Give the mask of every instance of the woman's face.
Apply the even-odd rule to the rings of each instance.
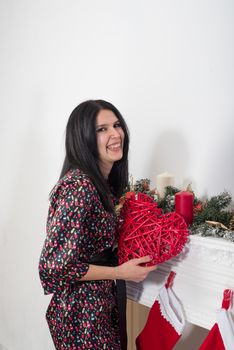
[[[118,119],[114,113],[110,110],[104,109],[99,112],[96,119],[96,129],[97,145],[99,157],[99,166],[101,171],[103,175],[107,178],[110,171],[115,161],[117,161],[121,159],[123,155],[124,136],[124,132],[120,124]]]

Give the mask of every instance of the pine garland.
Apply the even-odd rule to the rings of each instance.
[[[233,215],[233,212],[227,210],[227,207],[231,204],[232,198],[230,194],[226,191],[219,195],[211,197],[212,198],[208,199],[203,203],[201,202],[202,206],[202,210],[198,211],[194,216],[193,225],[193,227],[201,224],[205,222],[206,221],[214,221],[219,222],[226,226],[229,226],[229,223]]]
[[[162,209],[164,213],[170,212],[175,210],[175,194],[180,191],[178,188],[171,186],[167,186],[165,189],[165,195],[163,198],[159,197],[158,202],[158,207]]]

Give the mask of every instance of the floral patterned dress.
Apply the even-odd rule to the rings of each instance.
[[[53,293],[46,315],[47,320],[56,349],[63,350],[98,349],[121,350],[120,340],[119,317],[116,296],[116,286],[114,281],[110,280],[86,281],[80,281],[80,278],[86,274],[89,268],[89,263],[93,257],[107,249],[112,248],[116,240],[116,217],[104,209],[97,191],[89,178],[78,170],[71,170],[58,182],[52,192],[47,224],[47,234],[39,262],[39,273],[45,294]]]

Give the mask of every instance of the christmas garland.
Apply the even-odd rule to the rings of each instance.
[[[190,234],[204,236],[220,237],[228,240],[234,242],[234,211],[229,209],[228,208],[232,202],[232,197],[226,190],[224,192],[216,196],[212,196],[211,198],[203,199],[198,199],[194,193],[194,200],[193,215],[194,213],[193,223],[189,226]],[[144,193],[150,196],[157,203],[157,207],[162,209],[163,214],[175,211],[175,193],[182,191],[175,187],[167,186],[165,190],[165,195],[162,199],[158,194],[156,189],[150,190],[150,179],[145,179],[137,180],[134,184],[132,178],[129,185],[120,201],[119,205],[115,206],[118,214],[125,200],[133,193]]]

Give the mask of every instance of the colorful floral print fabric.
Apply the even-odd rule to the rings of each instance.
[[[119,319],[116,298],[116,289],[114,281],[110,280],[88,281],[80,281],[81,277],[87,273],[91,259],[106,249],[112,248],[116,239],[116,219],[114,215],[105,211],[97,191],[89,178],[78,170],[71,170],[58,182],[52,192],[47,224],[47,234],[40,259],[39,272],[45,294],[54,293],[46,314],[47,320],[56,349],[63,350],[100,349],[120,350]]]

